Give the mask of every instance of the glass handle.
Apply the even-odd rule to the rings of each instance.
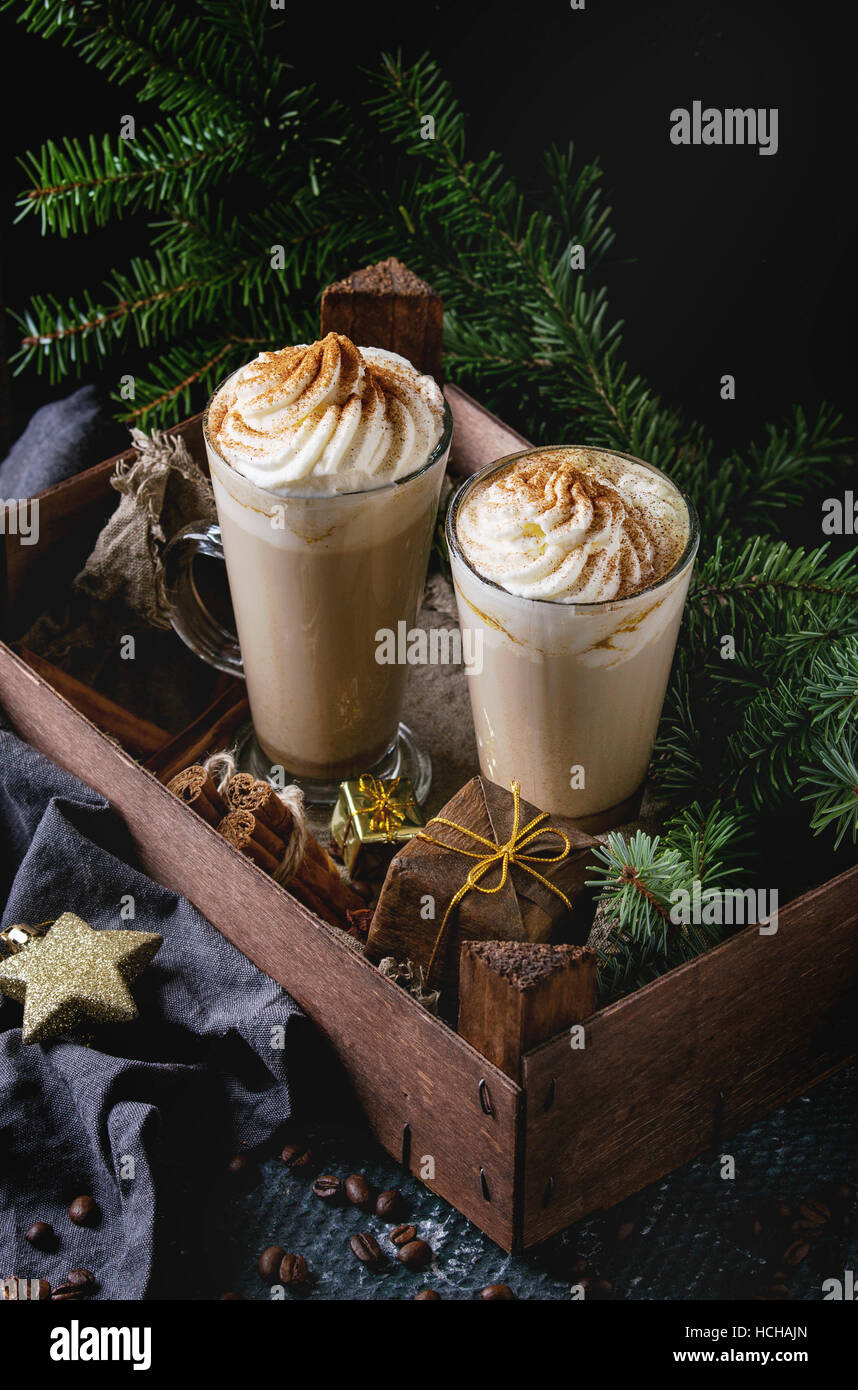
[[[179,532],[168,545],[164,558],[167,595],[172,626],[179,637],[196,655],[217,669],[244,678],[243,664],[236,633],[223,626],[204,604],[194,577],[194,561],[200,555],[224,561],[224,556],[220,525],[194,522]]]

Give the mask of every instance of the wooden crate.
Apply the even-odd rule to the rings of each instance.
[[[533,1245],[597,1208],[610,1206],[826,1076],[858,1051],[858,866],[782,908],[777,935],[760,936],[755,926],[586,1020],[586,1047],[573,1050],[565,1033],[522,1056],[519,1077],[507,1076],[357,954],[342,935],[318,919],[167,791],[164,784],[74,706],[82,694],[44,663],[36,671],[4,642],[0,644],[0,700],[19,735],[105,796],[127,826],[144,871],[188,899],[261,969],[287,989],[321,1029],[347,1070],[374,1135],[413,1175],[424,1176],[430,1158],[435,1174],[427,1183],[508,1251]],[[44,605],[53,585],[67,582],[116,499],[108,483],[116,460],[109,460],[40,496],[40,544],[26,548],[12,535],[3,536],[4,636],[11,640]],[[454,419],[458,467],[466,472],[526,443],[459,390],[447,388]],[[148,758],[163,778],[195,748],[193,727]],[[200,454],[198,417],[176,428]],[[236,690],[214,683],[213,698],[230,710]],[[124,711],[98,708],[94,713],[108,729]]]

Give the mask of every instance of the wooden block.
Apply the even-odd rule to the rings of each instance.
[[[435,290],[394,257],[359,270],[327,287],[322,296],[320,333],[323,337],[330,332],[344,334],[358,346],[371,346],[383,348],[405,357],[418,369],[440,381],[443,328],[443,302]]]
[[[592,949],[574,945],[501,941],[469,942],[462,945],[460,972],[459,1034],[482,1054],[509,1075],[518,1079],[522,1054],[587,1017],[596,1010],[596,954]]]

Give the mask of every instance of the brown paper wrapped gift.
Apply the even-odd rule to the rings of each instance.
[[[478,776],[469,781],[426,826],[425,832],[400,849],[391,862],[372,921],[366,951],[373,962],[390,955],[423,967],[426,987],[440,987],[444,1012],[456,1009],[461,943],[466,940],[548,941],[583,888],[597,841],[561,816],[541,816],[540,810],[509,790]],[[518,831],[514,853],[503,856],[513,837],[518,798]]]

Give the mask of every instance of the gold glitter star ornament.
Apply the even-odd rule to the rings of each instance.
[[[152,960],[162,943],[161,934],[123,930],[95,930],[73,912],[63,913],[43,936],[33,938],[8,959],[0,959],[0,992],[24,1005],[22,1036],[25,1043],[44,1042],[91,1019],[104,1023],[129,1022],[139,1015],[128,986]]]

